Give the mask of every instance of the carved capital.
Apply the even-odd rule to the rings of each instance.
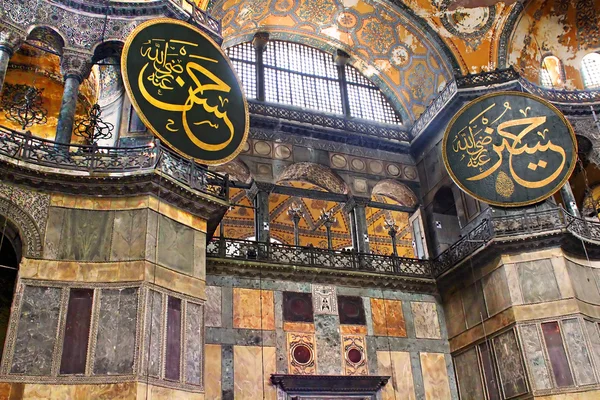
[[[64,53],[61,58],[61,63],[60,68],[64,78],[74,77],[81,82],[88,77],[91,71],[92,63],[92,55],[90,54],[81,53],[69,51]]]
[[[6,27],[2,27],[0,30],[0,50],[8,52],[12,56],[13,53],[16,52],[25,40],[26,39],[25,34],[13,29]]]
[[[269,33],[267,32],[257,32],[254,37],[252,43],[255,48],[256,49],[260,51],[264,50],[269,40]]]
[[[334,61],[336,65],[340,67],[344,67],[348,62],[351,56],[344,51],[340,49],[338,49],[335,56],[334,57]]]

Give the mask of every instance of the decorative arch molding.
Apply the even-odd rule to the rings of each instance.
[[[48,45],[48,49],[53,51],[59,54],[62,54],[66,43],[65,39],[65,35],[56,28],[50,26],[42,25],[33,26],[28,29],[27,36],[27,40],[33,40],[41,42]]]
[[[230,179],[246,184],[250,184],[254,178],[248,166],[242,161],[238,159],[235,159],[227,163],[217,166],[213,168],[214,171],[220,173],[229,175]]]
[[[348,194],[349,190],[347,185],[339,175],[329,168],[319,164],[304,162],[300,162],[289,166],[281,173],[277,180],[277,184],[288,181],[304,181],[315,185],[333,193],[342,194]]]
[[[415,207],[418,203],[418,199],[414,192],[406,185],[395,180],[389,179],[378,181],[372,191],[372,196],[378,195],[387,197],[392,199],[399,203],[400,205],[408,207]]]
[[[50,197],[48,194],[30,191],[22,189],[16,186],[0,184],[0,214],[13,223],[18,230],[23,242],[24,246],[23,254],[29,257],[42,257],[43,241],[50,203]]]
[[[497,69],[503,69],[508,67],[507,63],[509,46],[516,24],[520,17],[524,9],[523,3],[519,2],[516,2],[507,19],[503,26],[498,44],[497,57]]]
[[[0,197],[0,215],[8,219],[17,229],[22,239],[24,247],[23,252],[27,257],[38,258],[42,256],[43,245],[42,244],[42,236],[34,220],[31,216],[15,203],[4,198]]]

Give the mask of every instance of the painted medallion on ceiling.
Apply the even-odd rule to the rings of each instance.
[[[253,1],[230,0],[216,2],[211,11],[216,18],[221,18],[225,47],[251,40],[256,31],[268,31],[271,39],[296,41],[331,53],[336,49],[342,49],[351,55],[351,63],[362,73],[380,87],[408,123],[414,121],[424,110],[451,77],[451,63],[439,44],[425,33],[423,22],[410,18],[398,8],[387,2],[372,0],[259,0]]]

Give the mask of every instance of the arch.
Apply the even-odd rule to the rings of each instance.
[[[31,40],[39,42],[43,44],[46,49],[59,54],[62,55],[66,42],[65,37],[54,28],[47,26],[34,26],[28,30],[27,40]]]
[[[555,88],[562,85],[564,82],[564,71],[563,66],[561,60],[557,57],[553,55],[548,55],[543,58],[540,67],[540,86],[548,88]]]
[[[235,159],[227,163],[211,168],[216,172],[224,174],[228,174],[230,179],[236,181],[247,184],[250,184],[254,178],[250,170],[246,164],[242,161],[238,159]]]
[[[394,200],[400,205],[408,207],[415,207],[418,203],[418,199],[414,192],[406,185],[395,180],[391,179],[386,179],[378,182],[374,187],[372,191],[372,197],[378,195],[389,197]]]
[[[96,44],[93,49],[93,57],[92,61],[95,63],[102,60],[106,58],[115,58],[120,59],[124,45],[124,42],[119,40],[109,40]]]
[[[289,166],[281,173],[276,182],[278,184],[291,181],[304,181],[310,183],[333,193],[343,194],[347,194],[349,190],[347,185],[339,175],[329,168],[322,165],[308,162],[300,162]]]
[[[434,196],[433,203],[433,213],[438,214],[445,215],[458,216],[457,208],[456,207],[456,203],[453,192],[451,188],[446,186],[443,186],[438,190]]]
[[[600,54],[594,52],[590,53],[583,57],[581,67],[582,76],[584,85],[587,89],[595,89],[600,88]]]
[[[0,198],[0,215],[7,219],[16,229],[18,232],[23,244],[23,249],[22,254],[28,257],[32,257],[34,258],[41,257],[43,248],[42,235],[36,224],[35,219],[22,208],[14,202],[1,197]]]
[[[428,24],[414,14],[408,7],[396,6],[383,1],[377,1],[367,10],[357,11],[352,7],[345,7],[343,0],[328,0],[322,4],[310,1],[285,3],[279,2],[247,2],[235,0],[218,2],[210,9],[214,16],[222,19],[224,47],[250,41],[257,32],[269,32],[270,39],[295,42],[311,46],[333,55],[339,48],[350,55],[350,64],[378,87],[398,111],[406,124],[411,125],[437,95],[437,89],[447,83],[453,76],[453,70],[459,67],[444,41],[434,32],[429,31]],[[280,18],[268,18],[273,14],[287,16]],[[421,85],[411,85],[415,81],[420,81]]]

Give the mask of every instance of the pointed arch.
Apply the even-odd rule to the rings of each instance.
[[[383,196],[388,197],[396,201],[400,205],[408,207],[415,207],[418,203],[418,199],[415,193],[406,185],[395,180],[389,179],[378,181],[372,191],[372,197],[377,196]]]

